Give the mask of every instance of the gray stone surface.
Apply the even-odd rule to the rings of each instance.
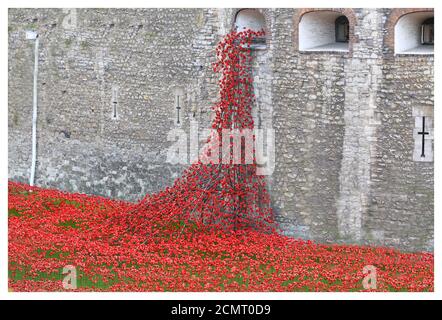
[[[167,139],[167,132],[176,127],[176,90],[184,92],[181,129],[188,132],[191,118],[198,121],[200,128],[208,127],[212,115],[211,107],[218,99],[218,75],[212,72],[211,63],[215,61],[214,49],[217,43],[232,27],[236,9],[78,9],[75,16],[61,9],[9,9],[9,179],[16,181],[28,182],[31,157],[33,42],[25,39],[25,30],[37,30],[40,35],[38,96],[39,110],[36,185],[135,201],[145,194],[161,190],[181,174],[184,166],[165,163],[167,150],[171,143]],[[355,9],[354,41],[349,52],[298,52],[293,35],[297,9],[260,9],[267,21],[267,49],[257,51],[253,67],[257,100],[254,115],[256,121],[261,108],[262,127],[276,130],[276,165],[274,173],[268,179],[273,205],[282,231],[289,235],[329,243],[338,242],[392,246],[408,250],[433,250],[433,161],[414,161],[416,117],[433,117],[433,55],[393,56],[383,44],[390,9]],[[113,119],[113,103],[116,99],[118,116]]]

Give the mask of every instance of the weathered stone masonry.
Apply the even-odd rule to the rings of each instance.
[[[433,250],[433,161],[419,161],[419,127],[422,117],[426,117],[429,133],[426,137],[427,151],[432,152],[433,102],[433,55],[394,55],[394,25],[405,14],[431,9],[321,9],[339,12],[348,18],[351,29],[348,52],[299,51],[298,25],[303,15],[320,9],[299,9],[259,9],[265,20],[267,48],[256,52],[254,68],[255,86],[263,127],[276,129],[276,167],[273,175],[268,177],[275,211],[282,231],[289,235],[325,242],[342,242],[392,246],[409,250]],[[232,28],[238,9],[78,9],[73,11],[58,9],[9,9],[9,178],[27,183],[31,164],[31,143],[33,43],[25,38],[25,30],[37,30],[40,36],[38,88],[38,143],[36,185],[70,191],[95,194],[135,201],[170,184],[182,171],[184,166],[165,163],[167,150],[172,143],[166,139],[171,129],[178,128],[188,132],[190,120],[196,120],[202,129],[210,123],[212,106],[218,98],[218,76],[211,71],[216,43]],[[176,96],[181,100],[180,121],[177,125]]]

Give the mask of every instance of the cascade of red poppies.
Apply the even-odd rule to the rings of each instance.
[[[232,131],[254,130],[252,110],[255,99],[253,92],[253,79],[251,75],[252,50],[251,45],[255,37],[263,35],[263,31],[259,32],[246,30],[240,32],[232,31],[219,43],[216,50],[217,61],[214,65],[214,72],[220,72],[220,100],[213,108],[215,115],[212,125],[212,131],[198,159],[174,182],[173,186],[153,195],[148,195],[128,212],[122,215],[127,230],[150,236],[172,232],[181,234],[186,230],[197,228],[201,229],[220,228],[226,231],[248,230],[252,229],[267,232],[273,232],[273,215],[264,177],[257,174],[257,167],[254,146],[252,146],[253,156],[252,164],[245,161],[245,145],[241,149],[241,163],[234,162]],[[227,142],[231,145],[227,150],[231,154],[226,162],[222,144]]]

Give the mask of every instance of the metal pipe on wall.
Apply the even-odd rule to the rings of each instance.
[[[28,31],[26,34],[26,38],[31,40],[35,40],[34,57],[34,61],[33,84],[33,102],[32,125],[32,153],[31,168],[29,184],[32,186],[34,185],[35,175],[36,162],[37,146],[37,133],[36,126],[37,128],[38,102],[37,90],[38,68],[38,53],[39,41],[38,34],[32,31]]]

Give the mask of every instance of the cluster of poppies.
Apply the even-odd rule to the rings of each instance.
[[[376,287],[371,286],[368,290],[386,290],[433,291],[433,255],[428,253],[401,253],[392,249],[316,244],[311,242],[291,239],[277,233],[264,177],[257,174],[256,158],[253,151],[253,163],[245,163],[245,146],[241,150],[241,163],[234,162],[234,145],[229,148],[231,162],[223,161],[222,143],[226,140],[233,144],[233,137],[223,137],[227,130],[254,130],[252,111],[254,103],[251,48],[254,38],[263,36],[263,32],[246,31],[229,33],[219,44],[214,71],[220,73],[220,100],[214,107],[213,132],[199,157],[172,186],[156,194],[148,195],[137,204],[78,194],[71,194],[9,182],[9,287],[15,291],[55,291],[72,290],[62,286],[64,268],[69,265],[75,269],[76,290],[87,291],[332,291],[367,290],[363,285],[365,266],[373,266],[376,271]]]
[[[199,230],[194,224],[180,233],[168,233],[151,238],[140,237],[137,232],[127,232],[125,236],[117,239],[114,235],[122,227],[107,223],[131,209],[133,204],[102,198],[38,188],[9,182],[9,287],[14,291],[67,291],[62,284],[64,277],[63,268],[70,265],[76,268],[76,291],[364,291],[363,281],[366,276],[364,267],[373,265],[376,269],[376,291],[433,291],[433,253],[402,253],[393,249],[355,246],[317,244],[312,242],[292,239],[275,233],[264,233],[252,230],[225,231],[221,230]],[[182,229],[183,223],[168,228]]]
[[[257,174],[257,166],[254,147],[255,136],[252,137],[252,146],[246,146],[240,142],[240,161],[236,158],[233,133],[254,129],[252,110],[255,99],[253,92],[253,79],[251,75],[252,61],[252,43],[255,38],[263,35],[263,31],[256,32],[249,29],[241,32],[234,31],[225,36],[216,49],[217,60],[213,67],[214,71],[222,74],[219,81],[220,99],[213,109],[215,115],[212,124],[212,133],[208,138],[202,152],[196,161],[168,188],[153,195],[148,195],[137,205],[112,223],[123,227],[119,236],[124,237],[129,230],[147,238],[163,236],[167,233],[183,233],[174,227],[178,224],[183,224],[183,229],[189,227],[208,230],[221,229],[225,231],[251,230],[274,233],[273,213],[270,204],[270,197],[267,191],[264,177]],[[252,153],[253,162],[245,161],[247,151]]]

